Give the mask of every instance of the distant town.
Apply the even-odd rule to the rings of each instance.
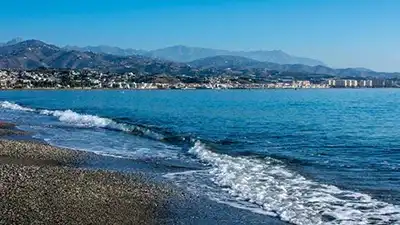
[[[330,76],[326,78],[322,77],[310,80],[287,76],[281,77],[277,76],[257,77],[248,76],[244,77],[232,75],[204,76],[188,76],[184,75],[176,76],[161,74],[150,76],[137,75],[131,72],[121,73],[106,73],[94,70],[42,69],[34,70],[0,70],[0,88],[3,89],[291,89],[314,88],[400,88],[400,79],[396,78],[390,79],[366,78],[359,77],[349,78],[339,78]]]

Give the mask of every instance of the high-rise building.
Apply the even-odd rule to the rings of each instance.
[[[383,79],[374,79],[376,80],[372,80],[372,87],[376,88],[385,87],[386,87],[386,81]]]

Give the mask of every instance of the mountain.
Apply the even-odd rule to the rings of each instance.
[[[130,49],[125,49],[102,45],[100,46],[89,46],[85,47],[69,46],[63,47],[68,50],[89,51],[96,53],[112,54],[121,56],[138,55],[142,55],[154,58],[180,62],[189,62],[208,57],[224,55],[239,56],[248,58],[260,61],[264,61],[281,64],[301,64],[313,66],[320,65],[326,65],[322,62],[314,59],[292,56],[280,50],[266,51],[233,51],[212,49],[208,48],[190,47],[179,45],[149,51]]]
[[[236,55],[253,59],[260,61],[262,61],[280,64],[300,64],[312,66],[322,65],[326,65],[322,62],[318,60],[302,57],[300,57],[292,56],[280,50],[274,50],[272,51],[261,51],[239,52],[232,52],[234,56],[235,55]]]
[[[149,52],[145,54],[150,57],[163,59],[180,62],[189,62],[198,59],[219,55],[230,55],[228,51],[222,50],[218,50],[203,48],[193,48],[180,45],[176,45],[178,46],[174,46],[155,50],[149,51]]]
[[[284,72],[295,73],[316,74],[337,76],[344,77],[384,77],[388,78],[398,76],[400,76],[400,73],[382,73],[363,68],[334,69],[326,66],[319,65],[315,66],[311,66],[300,64],[280,64],[268,62],[263,62],[239,56],[215,56],[211,57],[208,57],[190,62],[189,61],[188,65],[199,68],[206,69],[233,69],[237,70],[250,69],[262,69],[279,71]]]
[[[0,46],[13,45],[23,41],[23,39],[18,37],[19,38],[15,38],[5,43],[0,43]]]
[[[297,72],[315,74],[326,74],[331,75],[336,73],[334,69],[324,66],[309,66],[301,64],[280,64],[268,62],[263,62],[239,56],[215,56],[213,57],[209,57],[193,61],[188,63],[188,65],[200,68],[204,68],[206,69],[210,68],[227,69],[250,69],[255,68],[271,70],[291,72]]]
[[[120,56],[142,55],[145,55],[147,52],[143,50],[138,50],[127,48],[129,49],[124,49],[117,47],[113,47],[104,45],[96,46],[89,46],[85,47],[71,46],[68,45],[63,48],[67,50],[72,50],[86,52],[102,53],[106,54],[110,54]]]
[[[0,47],[0,68],[27,69],[35,69],[39,67],[57,68],[80,69],[89,68],[110,71],[122,71],[127,70],[143,74],[155,74],[167,71],[171,74],[178,74],[188,70],[189,65],[153,59],[143,56],[119,56],[107,54],[100,54],[92,52],[84,52],[72,50],[68,50],[36,40],[28,40],[12,45],[8,45]]]
[[[27,68],[27,69],[40,67],[42,66],[46,66],[45,59],[59,52],[60,48],[56,46],[47,44],[43,42],[35,40],[28,40],[12,45],[5,45],[0,48],[0,68]]]
[[[221,69],[236,68],[242,68],[261,67],[265,67],[263,62],[239,56],[224,55],[220,55],[218,56],[208,57],[190,62],[187,64],[193,67],[204,68],[217,68]]]
[[[204,58],[208,57],[224,55],[239,56],[248,58],[260,61],[263,61],[280,64],[301,64],[313,66],[320,65],[326,65],[322,62],[314,59],[292,56],[284,52],[279,50],[267,51],[235,51],[219,50],[206,48],[190,47],[180,45],[165,48],[151,51],[145,54],[146,56],[180,62],[190,62],[195,60]]]
[[[362,72],[375,72],[373,70],[366,68],[360,67],[356,67],[358,68],[352,68],[352,69]]]

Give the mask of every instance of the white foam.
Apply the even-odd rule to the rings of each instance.
[[[309,180],[298,174],[287,169],[284,164],[272,158],[258,159],[247,157],[234,157],[213,152],[207,149],[205,145],[200,142],[196,142],[195,146],[188,151],[212,168],[207,171],[209,179],[221,188],[232,197],[239,201],[245,201],[257,205],[270,215],[275,215],[286,221],[296,224],[306,225],[311,224],[400,224],[400,206],[394,205],[373,199],[370,195],[350,191],[342,190],[334,186],[322,184]],[[212,192],[212,198],[216,198],[216,194]],[[180,178],[185,174],[179,174]],[[226,200],[219,200],[225,203]]]
[[[140,131],[146,136],[160,141],[163,137],[162,135],[152,131],[150,129],[132,126],[125,124],[116,122],[111,119],[101,117],[94,115],[86,114],[82,114],[75,112],[71,110],[67,110],[63,111],[59,110],[51,111],[53,110],[40,110],[40,114],[53,116],[58,118],[62,122],[70,124],[75,126],[93,128],[93,127],[102,128],[108,128],[112,129],[126,132],[130,132],[136,130]]]
[[[37,112],[43,115],[54,116],[60,121],[74,126],[91,128],[95,127],[100,128],[108,128],[112,129],[126,132],[139,131],[144,135],[150,138],[158,140],[162,140],[164,137],[163,135],[152,131],[144,127],[140,127],[116,122],[111,119],[101,117],[94,115],[86,114],[82,114],[75,112],[71,110],[37,110],[30,108],[23,107],[17,104],[12,103],[5,101],[0,103],[0,107],[8,109],[33,112]]]
[[[54,111],[50,110],[41,110],[40,113],[44,115],[50,115],[56,117],[62,122],[63,122],[77,126],[86,127],[97,127],[102,128],[116,124],[110,119],[104,118],[92,115],[84,114],[80,114],[75,112],[71,110],[67,110],[63,111],[57,110]]]
[[[134,159],[149,160],[162,159],[164,160],[179,159],[180,157],[177,151],[173,151],[165,149],[158,151],[155,149],[143,148],[140,148],[136,149],[125,150],[117,149],[113,149],[99,150],[93,149],[87,150],[89,149],[84,149],[84,151],[90,151],[99,155],[108,156],[118,158]]]
[[[128,128],[121,124],[115,122],[110,119],[100,117],[95,115],[83,114],[78,113],[71,110],[37,110],[30,108],[24,107],[17,104],[6,101],[2,101],[4,102],[0,102],[0,107],[13,110],[33,112],[38,112],[43,115],[47,115],[57,117],[59,121],[77,126],[84,127],[96,127],[103,128],[107,127],[124,131],[129,131]]]
[[[2,101],[0,104],[0,107],[13,110],[24,111],[28,111],[32,112],[35,110],[33,109],[21,106],[17,104],[6,101]]]

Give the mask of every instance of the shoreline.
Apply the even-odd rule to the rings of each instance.
[[[215,202],[207,197],[194,193],[190,193],[172,183],[155,179],[148,174],[135,167],[136,161],[98,155],[94,153],[66,148],[56,147],[29,137],[30,133],[24,133],[25,137],[20,134],[4,135],[0,134],[0,179],[4,182],[0,183],[0,215],[4,215],[0,220],[0,224],[144,224],[160,224],[173,225],[178,224],[261,225],[265,224],[274,225],[289,225],[278,218],[264,215],[249,210]],[[14,130],[11,132],[25,132],[15,128],[16,124],[6,123],[0,121],[0,130]],[[130,166],[128,170],[123,166],[121,171],[118,167],[122,164]]]
[[[135,89],[113,88],[26,88],[4,89],[0,89],[0,91],[232,91],[247,90],[252,91],[257,90],[262,91],[271,90],[291,90],[295,91],[308,90],[368,90],[385,89],[389,90],[396,89],[400,89],[400,87],[391,87],[361,88],[338,88],[329,87],[325,88],[237,88],[215,89],[162,89],[156,88],[158,89]]]

